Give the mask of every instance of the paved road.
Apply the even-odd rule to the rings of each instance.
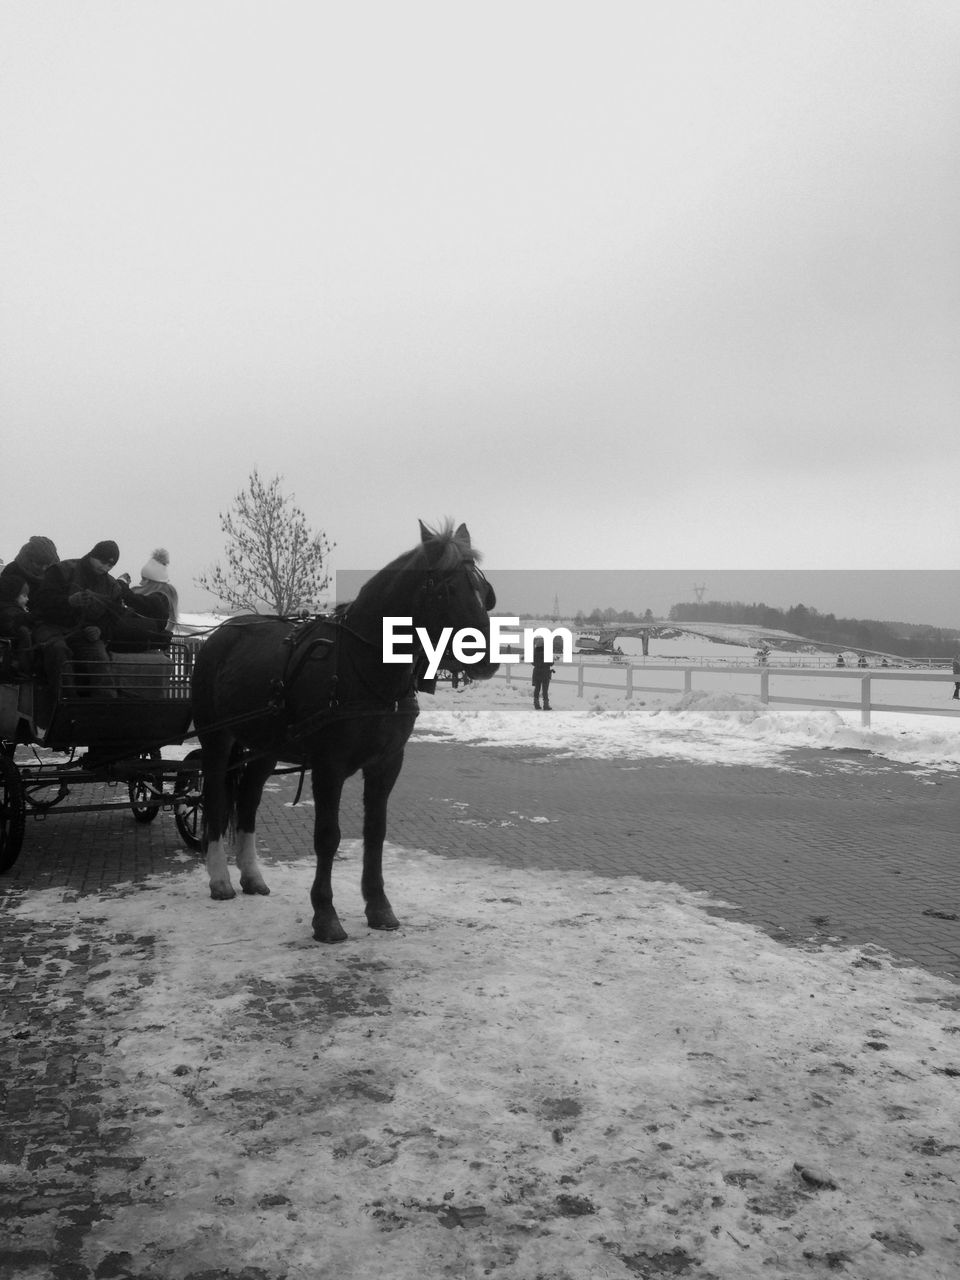
[[[635,875],[708,892],[733,905],[732,914],[789,941],[836,939],[851,945],[873,944],[940,974],[960,978],[960,780],[948,774],[927,774],[855,753],[796,751],[789,771],[670,762],[571,760],[545,752],[414,742],[391,802],[390,840],[453,857],[480,857],[514,867],[586,869],[603,876]],[[138,826],[126,812],[52,816],[42,823],[28,821],[24,851],[12,872],[0,880],[0,891],[55,885],[83,894],[169,866],[181,843],[169,814],[149,826]],[[259,826],[265,855],[281,858],[310,851],[311,807],[289,808],[297,779],[288,775],[265,801]],[[342,823],[345,838],[360,836],[360,785],[354,779],[345,792]]]
[[[445,855],[485,857],[512,866],[589,870],[604,876],[636,875],[709,892],[737,907],[730,915],[751,922],[788,941],[836,939],[854,945],[873,944],[940,974],[960,978],[960,781],[948,775],[925,775],[858,754],[796,751],[792,771],[655,762],[562,760],[551,754],[439,745],[414,745],[392,803],[391,838]]]

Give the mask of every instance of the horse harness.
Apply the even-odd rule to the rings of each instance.
[[[434,682],[424,681],[425,657],[411,665],[407,681],[395,697],[373,687],[355,668],[353,673],[371,701],[340,703],[341,660],[344,636],[348,636],[371,648],[373,643],[349,625],[347,613],[343,612],[332,616],[294,623],[280,645],[281,670],[271,683],[271,698],[266,709],[281,717],[287,716],[287,696],[311,660],[318,657],[333,664],[328,676],[329,692],[326,707],[295,722],[289,719],[285,732],[296,742],[323,724],[360,715],[419,715],[417,689],[433,693]],[[316,634],[320,630],[331,629],[334,636]]]
[[[339,693],[343,638],[347,636],[370,648],[374,643],[350,625],[347,606],[332,615],[294,621],[279,646],[280,668],[272,680],[270,700],[262,710],[232,718],[221,726],[226,727],[269,714],[286,721],[284,732],[295,743],[324,725],[361,716],[419,715],[417,692],[435,693],[436,679],[426,679],[427,657],[422,651],[409,668],[407,681],[396,696],[387,697],[368,683],[355,667],[353,674],[373,700],[373,704],[341,703]],[[287,697],[311,660],[319,656],[321,662],[330,659],[329,694],[326,707],[295,722],[290,718]],[[468,565],[472,584],[480,602],[488,612],[496,606],[495,592],[474,560]],[[423,593],[438,600],[448,597],[451,589],[446,575],[439,577],[429,574],[423,586]],[[246,753],[233,768],[238,768],[267,752]],[[267,619],[262,616],[248,621],[231,621],[232,626],[255,626]],[[299,801],[307,768],[304,764],[294,804]],[[333,636],[317,633],[330,629]]]
[[[422,650],[411,666],[407,683],[398,696],[384,699],[384,692],[374,689],[356,669],[354,675],[375,701],[373,706],[347,704],[346,708],[341,707],[339,696],[341,641],[345,634],[371,648],[373,642],[349,625],[349,605],[328,617],[320,617],[304,622],[295,622],[281,643],[281,651],[284,655],[281,673],[272,681],[272,693],[269,709],[282,716],[286,709],[286,694],[311,658],[319,651],[333,660],[328,707],[288,727],[288,734],[296,741],[319,725],[358,715],[419,715],[418,691],[434,694],[437,680],[424,676],[429,662]],[[496,605],[496,595],[475,560],[467,563],[472,585],[483,608],[489,613]],[[436,601],[448,599],[451,589],[448,575],[438,576],[430,572],[421,589],[421,594]],[[333,637],[315,634],[318,630],[333,627]]]

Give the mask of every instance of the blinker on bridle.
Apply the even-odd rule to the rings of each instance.
[[[492,611],[496,604],[496,593],[475,561],[464,561],[469,577],[482,606],[486,612]],[[424,584],[424,593],[438,598],[447,597],[451,594],[453,576],[459,571],[455,568],[438,581],[431,572]]]

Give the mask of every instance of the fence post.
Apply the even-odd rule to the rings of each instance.
[[[684,693],[688,693],[692,691],[692,668],[684,668]]]
[[[504,668],[505,680],[507,686],[510,686],[511,682],[511,671],[512,663],[503,663]]]
[[[583,696],[584,683],[583,663],[581,662],[578,666],[577,693],[578,698]]]
[[[861,721],[862,727],[870,727],[871,684],[870,675],[861,676]]]
[[[766,669],[761,669],[760,676],[760,697],[761,703],[769,703],[769,671]]]
[[[632,699],[633,693],[633,665],[628,665],[626,673],[626,689],[625,696],[627,700]]]

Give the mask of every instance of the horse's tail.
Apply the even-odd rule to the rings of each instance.
[[[243,752],[239,743],[233,742],[228,761],[225,782],[225,827],[229,840],[233,841],[236,834],[239,789],[244,766],[241,762]]]
[[[207,739],[203,744],[203,816],[202,849],[205,854],[211,842],[225,840],[232,844],[236,836],[239,788],[244,766],[242,762],[242,747],[235,741],[229,743],[220,735],[213,739]]]
[[[200,647],[196,654],[191,675],[191,695],[195,724],[199,730],[214,726],[217,721],[217,677],[224,659],[233,647],[241,633],[224,622]]]

